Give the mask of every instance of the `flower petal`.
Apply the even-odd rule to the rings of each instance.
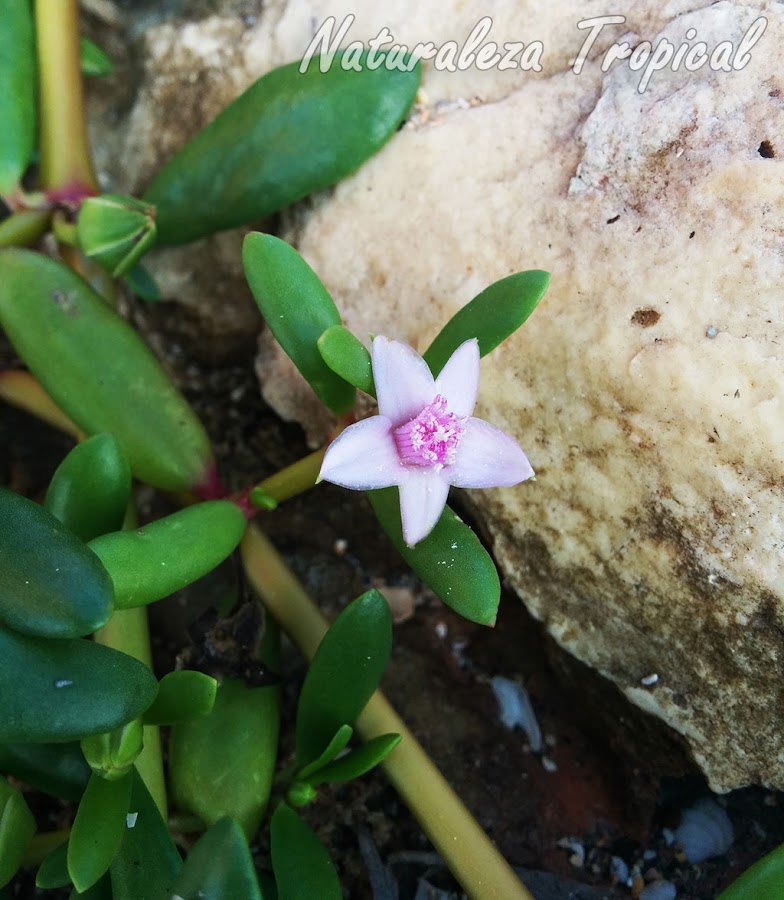
[[[533,476],[534,472],[525,454],[515,440],[505,432],[481,419],[472,417],[468,421],[458,449],[455,463],[442,471],[442,475],[454,486],[482,488],[514,485]]]
[[[435,380],[436,393],[445,397],[449,411],[460,416],[470,416],[473,411],[478,391],[480,368],[480,357],[478,341],[474,338],[464,342],[453,353]]]
[[[449,489],[449,485],[440,474],[431,469],[427,470],[417,470],[409,469],[406,478],[400,482],[399,489],[403,535],[406,545],[412,547],[427,536],[433,529],[445,507]]]
[[[395,428],[416,417],[435,397],[435,383],[431,372],[421,356],[409,346],[401,342],[389,340],[382,336],[376,336],[372,344],[372,366],[380,415],[389,419]]]
[[[406,473],[400,461],[391,431],[390,420],[382,416],[374,416],[351,425],[339,435],[327,449],[318,478],[352,489],[365,490],[391,486],[399,483]]]

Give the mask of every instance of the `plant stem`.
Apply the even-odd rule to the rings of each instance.
[[[467,894],[474,900],[534,900],[526,888],[472,816],[380,691],[376,691],[356,721],[357,730],[365,740],[391,732],[401,733],[403,740],[382,763],[383,768]],[[243,560],[248,579],[265,604],[306,658],[310,660],[329,626],[326,619],[285,564],[270,542],[256,527],[251,524],[241,545]]]
[[[35,9],[40,91],[40,136],[41,180],[44,188],[83,190],[91,193],[98,189],[88,148],[86,124],[85,120],[79,44],[79,10],[77,0],[35,0]]]
[[[95,633],[95,641],[121,651],[139,660],[152,669],[152,658],[146,606],[131,609],[115,610],[108,623]],[[135,764],[138,771],[161,813],[165,822],[168,814],[166,788],[163,767],[159,727],[154,725],[144,725],[144,746]]]
[[[0,247],[17,246],[29,246],[33,244],[43,235],[50,221],[51,213],[47,210],[21,210],[14,213],[0,222]]]
[[[268,496],[279,502],[288,499],[301,493],[315,485],[326,450],[325,446],[262,481],[256,486]]]

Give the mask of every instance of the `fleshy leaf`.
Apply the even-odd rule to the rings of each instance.
[[[343,751],[348,744],[353,734],[353,728],[348,725],[341,725],[322,753],[314,760],[301,768],[296,774],[296,778],[301,781],[307,779],[309,775],[333,760],[337,755]]]
[[[1,4],[3,32],[0,54],[0,145],[0,194],[9,193],[16,187],[32,156],[35,138],[36,120],[36,73],[33,14],[32,5],[28,0],[6,0]]]
[[[747,869],[727,888],[718,896],[717,900],[784,900],[784,845],[783,843]]]
[[[225,817],[216,822],[193,846],[173,890],[175,895],[185,900],[263,900],[249,848],[241,829],[231,818]]]
[[[337,307],[318,277],[297,251],[283,241],[271,235],[254,232],[246,236],[243,245],[243,263],[245,274],[257,304],[272,333],[321,400],[336,413],[345,413],[354,406],[355,389],[329,368],[319,352],[317,342],[324,330],[341,322]]]
[[[97,45],[87,38],[82,36],[80,39],[80,62],[82,73],[88,77],[105,77],[113,74],[114,70],[114,66],[109,56]]]
[[[125,609],[144,605],[162,599],[210,572],[236,549],[248,523],[239,507],[227,499],[198,503],[132,531],[118,531],[103,535],[90,542],[89,546],[102,562],[113,582],[116,608]]]
[[[10,785],[4,778],[0,777],[0,887],[6,885],[14,875],[19,867],[28,844],[36,831],[35,820],[22,794]]]
[[[160,682],[158,694],[153,704],[145,713],[143,718],[145,724],[166,725],[207,716],[214,706],[218,685],[216,679],[197,671],[181,670],[168,673]]]
[[[445,325],[424,354],[424,358],[434,375],[438,374],[455,350],[467,340],[477,337],[481,356],[488,354],[527,320],[545,293],[550,281],[549,273],[539,270],[530,270],[511,275],[492,284],[457,312]]]
[[[137,263],[130,271],[123,276],[126,283],[132,292],[145,301],[149,303],[158,302],[161,298],[160,288],[150,273],[141,263]]]
[[[212,464],[211,448],[202,425],[139,336],[84,280],[60,263],[31,251],[12,248],[0,251],[0,322],[18,353],[58,405],[88,434],[110,431],[124,450],[135,476],[163,490],[187,490],[205,482]]]
[[[296,726],[296,766],[303,767],[319,757],[332,740],[340,726],[353,723],[377,687],[387,663],[391,649],[392,633],[391,616],[387,602],[379,592],[372,589],[351,602],[336,619],[321,642],[309,667],[299,699]]]
[[[168,749],[172,796],[178,807],[195,814],[209,827],[228,814],[238,822],[249,840],[257,830],[267,806],[276,762],[279,721],[278,689],[274,687],[250,688],[240,680],[224,679],[219,686],[212,712],[207,717],[174,724]]]
[[[68,872],[75,888],[81,892],[89,888],[107,871],[119,848],[126,828],[126,820],[131,797],[132,775],[128,772],[123,778],[110,781],[93,774],[79,805],[68,842],[67,859]]]
[[[48,854],[39,868],[36,877],[36,887],[43,889],[53,889],[67,886],[71,884],[71,878],[67,866],[68,841],[66,840]]]
[[[50,640],[25,636],[0,628],[0,695],[3,699],[0,715],[0,741],[41,743],[74,741],[88,735],[109,731],[137,717],[152,703],[157,691],[157,681],[145,665],[123,653],[87,640],[77,639]]]
[[[84,758],[78,742],[53,744],[41,743],[8,743],[0,744],[0,772],[10,775],[37,789],[53,796],[77,802],[85,790],[90,777],[91,771]]]
[[[273,70],[254,83],[172,159],[155,178],[144,198],[157,206],[159,241],[165,244],[182,244],[221,230],[256,221],[346,177],[371,156],[394,134],[414,99],[420,80],[419,64],[411,72],[389,71],[383,65],[374,71],[365,66],[361,72],[343,70],[337,56],[328,72],[322,73],[316,58],[304,74],[296,62]]]
[[[320,354],[330,369],[354,387],[374,397],[376,396],[370,352],[353,333],[342,325],[333,325],[324,331],[318,339],[317,344]]]
[[[47,491],[44,507],[83,541],[88,541],[101,534],[121,529],[131,491],[131,473],[125,454],[112,435],[104,433],[93,436],[74,447],[57,468]]]
[[[372,739],[339,758],[316,770],[306,778],[308,783],[314,786],[324,783],[348,781],[359,777],[369,771],[381,762],[401,741],[401,734],[385,734]]]
[[[110,897],[115,900],[171,900],[173,893],[173,885],[182,867],[182,861],[169,832],[167,825],[138,772],[134,769],[131,774],[132,787],[127,819],[121,845],[110,866],[111,886]]]
[[[310,827],[286,803],[280,803],[271,819],[271,853],[279,900],[300,900],[307,897],[322,900],[341,900],[342,894],[334,866],[326,850]]]
[[[369,492],[368,497],[380,523],[405,561],[442,601],[465,618],[480,624],[492,626],[495,622],[500,596],[500,582],[494,563],[474,532],[447,506],[432,532],[413,548],[407,547],[403,539],[397,488],[393,487]]]
[[[91,633],[107,622],[113,609],[113,587],[107,572],[98,559],[81,540],[41,506],[5,488],[0,487],[0,621],[23,633],[53,638],[73,638]]]

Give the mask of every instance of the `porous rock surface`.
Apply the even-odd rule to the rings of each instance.
[[[554,273],[549,293],[525,328],[485,360],[477,414],[514,433],[530,456],[538,480],[518,487],[471,495],[507,579],[565,649],[611,678],[632,700],[680,732],[715,790],[758,782],[784,789],[784,519],[783,319],[784,285],[784,150],[783,3],[647,1],[614,5],[627,22],[604,28],[579,75],[570,67],[586,36],[575,24],[596,11],[579,3],[497,3],[490,40],[542,40],[542,71],[437,72],[426,65],[421,102],[404,129],[359,172],[291,218],[288,234],[323,279],[355,332],[404,339],[423,351],[447,317],[488,284],[515,271],[538,267]],[[391,11],[368,3],[289,2],[265,4],[256,22],[238,25],[236,9],[197,26],[230,31],[233,91],[275,65],[298,57],[325,16],[358,15],[348,39],[368,40],[385,25],[400,42],[463,40],[485,11],[475,4],[398,3]],[[669,39],[677,48],[691,32],[711,49],[728,40],[735,50],[760,15],[768,24],[743,69],[655,72],[644,92],[637,91],[642,74],[621,61],[604,73],[600,65],[611,42]],[[131,118],[136,124],[125,156],[126,190],[145,182],[177,135],[145,143],[143,121],[157,114],[155,97],[184,37],[176,25],[162,25],[146,37],[152,62]],[[225,101],[209,76],[217,49],[201,53],[200,116]]]

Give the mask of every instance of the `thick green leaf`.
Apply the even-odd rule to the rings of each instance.
[[[747,869],[727,888],[718,896],[717,900],[784,900],[784,844],[782,844]]]
[[[100,536],[89,543],[90,548],[102,562],[113,582],[116,608],[123,609],[145,605],[167,596],[205,575],[230,555],[240,542],[247,524],[245,516],[236,504],[227,500],[215,500],[196,504],[133,531],[118,531]]]
[[[412,103],[420,81],[419,64],[410,72],[388,71],[384,65],[373,71],[365,67],[362,72],[343,70],[337,57],[329,71],[322,74],[316,59],[303,74],[297,62],[275,69],[258,80],[191,141],[159,173],[144,196],[157,207],[159,241],[165,244],[185,243],[211,233],[258,220],[289,205],[312,192],[333,184],[355,170],[393,135]]]
[[[67,886],[71,884],[71,878],[67,866],[68,841],[66,840],[49,853],[39,868],[36,877],[36,886],[42,889],[53,889]]]
[[[271,235],[254,232],[246,236],[243,245],[243,264],[246,277],[258,306],[274,336],[325,405],[337,413],[345,413],[354,406],[355,389],[329,368],[318,351],[317,340],[326,329],[341,322],[340,315],[332,299],[318,277],[297,251],[283,241]]]
[[[132,774],[132,790],[129,808],[129,817],[120,848],[114,859],[110,868],[112,900],[172,900],[173,887],[182,867],[182,861],[169,832],[167,825],[138,772],[134,770]]]
[[[359,777],[369,771],[381,762],[401,741],[401,734],[386,734],[374,738],[315,771],[307,779],[308,783],[314,786],[324,783],[348,781]]]
[[[197,671],[181,670],[169,673],[160,681],[158,694],[153,704],[144,714],[144,723],[158,725],[184,721],[207,716],[213,708],[218,686],[216,679]]]
[[[131,491],[131,471],[121,447],[112,435],[104,433],[89,438],[76,446],[65,458],[55,472],[47,492],[44,507],[84,541],[88,541],[102,534],[121,529]]]
[[[54,638],[74,638],[93,632],[108,621],[113,608],[113,587],[108,575],[100,561],[81,540],[41,506],[5,488],[0,487],[0,620],[20,632]]]
[[[98,46],[86,37],[80,37],[80,63],[82,72],[85,76],[92,77],[105,77],[113,74],[114,68],[113,64],[109,56]]]
[[[8,743],[0,744],[0,773],[8,774],[35,788],[53,796],[77,802],[85,790],[90,777],[91,771],[84,758],[78,742],[52,744],[40,743],[36,744]],[[3,715],[0,711],[0,722]]]
[[[67,859],[68,872],[75,888],[81,892],[92,886],[107,871],[119,848],[125,831],[131,796],[132,774],[128,773],[122,778],[109,781],[93,773],[79,805],[68,842]]]
[[[286,803],[280,803],[271,819],[271,856],[278,894],[278,900],[302,900],[306,898],[318,898],[322,900],[341,900],[342,894],[334,866],[326,850],[309,826]]]
[[[36,76],[33,14],[31,0],[0,0],[0,21],[2,25],[2,40],[0,44],[0,157],[0,194],[11,192],[17,185],[31,158],[34,147],[36,123]]]
[[[138,263],[123,277],[126,283],[133,293],[147,302],[152,303],[161,300],[161,293],[159,287],[150,273],[142,264]]]
[[[424,358],[434,375],[438,374],[457,347],[467,340],[477,337],[481,356],[486,355],[508,337],[527,320],[545,293],[550,281],[549,273],[538,270],[530,270],[511,275],[489,286],[454,315],[446,324],[425,353]]]
[[[345,724],[339,727],[333,737],[326,746],[322,753],[315,759],[297,771],[296,776],[297,780],[303,780],[307,779],[309,775],[333,760],[337,755],[343,751],[348,744],[353,734],[353,728]]]
[[[500,600],[500,582],[494,563],[474,532],[447,506],[430,535],[410,549],[403,540],[398,490],[393,487],[368,492],[369,500],[382,526],[405,561],[442,601],[465,618],[483,625],[494,625]]]
[[[50,640],[24,636],[11,631],[0,630],[0,695],[3,699],[0,709],[0,741],[41,743],[74,741],[88,735],[108,731],[139,716],[152,703],[157,691],[157,682],[148,668],[128,655],[90,641],[79,639]]]
[[[249,840],[258,829],[268,802],[275,768],[279,722],[278,688],[272,687],[249,688],[240,680],[224,679],[219,686],[212,712],[204,718],[175,724],[172,728],[169,749],[169,765],[173,800],[179,808],[195,814],[210,827],[226,815],[238,822]]]
[[[183,900],[264,900],[256,875],[254,864],[242,830],[231,818],[225,817],[216,822],[197,842],[192,848],[174,888],[174,894]]]
[[[376,397],[370,352],[353,333],[342,325],[333,325],[323,332],[317,342],[318,349],[322,357],[331,370],[356,388]]]
[[[213,463],[208,440],[201,424],[139,336],[84,280],[60,263],[30,251],[12,248],[0,251],[0,323],[22,358],[57,404],[88,434],[110,431],[123,448],[135,476],[163,490],[187,490],[206,483]]]
[[[0,887],[6,885],[15,874],[21,863],[23,855],[36,830],[35,820],[23,796],[19,791],[11,787],[5,779],[0,778]]]
[[[387,663],[391,649],[392,635],[391,616],[387,602],[379,592],[372,589],[349,604],[333,623],[320,644],[309,667],[299,699],[296,726],[296,765],[301,768],[319,757],[332,740],[341,725],[351,724],[362,710],[377,687]]]

